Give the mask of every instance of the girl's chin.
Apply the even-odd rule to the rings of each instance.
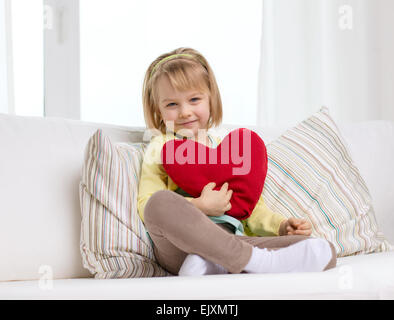
[[[184,128],[179,128],[181,129],[176,130],[176,133],[179,135],[190,138],[191,137],[197,136],[197,130],[192,130]]]
[[[199,129],[200,128],[192,128],[194,129],[185,128],[181,127],[183,128],[178,128],[176,131],[176,133],[185,137],[189,137],[187,138],[194,137],[198,137],[199,134],[203,134],[204,136],[204,130],[206,133],[207,129],[203,128]]]

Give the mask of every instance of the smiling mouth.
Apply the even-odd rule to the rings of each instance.
[[[192,121],[187,122],[183,123],[178,124],[180,125],[184,125],[192,123],[198,120],[194,120]]]

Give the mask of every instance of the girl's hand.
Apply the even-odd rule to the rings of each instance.
[[[224,183],[219,191],[213,190],[217,183],[211,182],[204,186],[204,187],[199,198],[192,199],[193,204],[208,216],[221,216],[227,211],[231,209],[231,205],[230,201],[233,191],[228,189],[228,182]]]
[[[287,220],[283,221],[280,226],[280,230],[279,235],[301,235],[310,236],[312,233],[312,227],[309,221],[308,221],[304,219],[299,219],[291,217]]]

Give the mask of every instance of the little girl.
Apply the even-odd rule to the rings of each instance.
[[[311,272],[325,270],[336,266],[336,254],[333,245],[324,239],[311,238],[311,224],[305,219],[286,218],[280,214],[272,211],[266,206],[261,196],[250,217],[241,222],[225,214],[231,207],[230,201],[232,194],[226,183],[214,190],[215,181],[206,185],[198,198],[193,198],[178,187],[165,172],[161,163],[161,150],[165,142],[174,139],[192,139],[210,147],[216,147],[221,140],[212,136],[207,130],[222,123],[222,105],[219,91],[213,72],[206,59],[198,51],[188,48],[179,48],[171,52],[162,55],[152,62],[146,73],[143,86],[143,102],[145,121],[149,129],[156,129],[160,134],[152,139],[146,151],[141,171],[138,198],[138,210],[153,243],[155,256],[160,265],[174,275],[195,275],[229,273]]]

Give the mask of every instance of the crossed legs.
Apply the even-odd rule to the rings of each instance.
[[[231,273],[241,273],[251,259],[254,248],[273,250],[278,250],[311,238],[304,236],[295,235],[268,237],[255,237],[239,236],[232,234],[213,222],[202,212],[183,197],[171,191],[161,190],[152,195],[145,207],[144,218],[146,227],[153,241],[155,256],[160,265],[171,273],[177,275],[188,254],[195,254],[210,262],[221,266]],[[332,251],[331,258],[323,270],[335,267],[336,263],[336,254],[333,245],[327,241]]]

